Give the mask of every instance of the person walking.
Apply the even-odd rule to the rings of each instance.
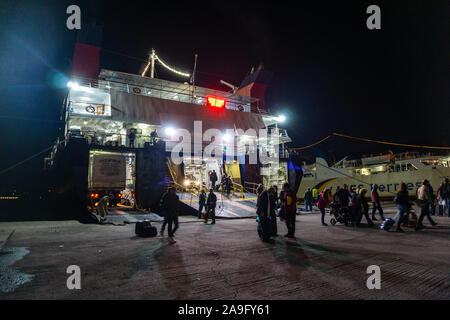
[[[328,206],[329,202],[328,198],[328,194],[330,191],[331,190],[327,189],[325,190],[319,194],[317,203],[317,207],[318,207],[321,213],[321,220],[322,226],[327,226],[324,219],[325,219],[325,208]]]
[[[208,222],[209,211],[211,214],[211,220],[212,220],[211,224],[215,224],[215,210],[217,201],[217,197],[214,192],[214,190],[215,189],[211,188],[207,198],[207,205],[208,211],[206,215],[205,214],[205,219],[204,223],[207,224]]]
[[[426,215],[429,221],[432,226],[436,225],[437,223],[433,221],[430,215],[430,211],[429,208],[431,204],[432,199],[430,193],[429,182],[426,178],[422,183],[417,192],[417,199],[416,203],[420,208],[421,213],[416,225],[415,229],[418,230],[423,228],[424,227],[422,222],[424,218]]]
[[[312,192],[310,188],[309,187],[305,193],[304,197],[305,205],[305,212],[312,211],[312,203],[313,199]],[[309,211],[308,209],[309,207]]]
[[[397,227],[396,231],[399,232],[403,232],[405,231],[401,228],[401,224],[403,221],[403,217],[406,212],[407,215],[410,207],[409,198],[407,187],[405,183],[401,183],[399,187],[399,190],[394,199],[395,204],[396,204],[398,209],[397,214],[398,217],[397,222]]]
[[[202,211],[204,207],[207,213],[208,211],[206,204],[206,193],[204,189],[202,189],[199,196],[199,204],[198,215],[198,219],[201,219]]]
[[[174,238],[174,235],[179,225],[178,219],[179,211],[179,198],[176,194],[176,190],[175,187],[170,187],[168,191],[163,195],[162,202],[162,209],[164,213],[164,221],[159,235],[164,236],[164,230],[166,225],[168,225],[168,231],[169,243],[173,244],[177,242]]]
[[[362,219],[363,214],[364,215],[369,225],[370,226],[374,226],[374,224],[370,218],[368,214],[368,204],[366,199],[365,198],[366,192],[367,194],[367,189],[363,188],[362,188],[359,193],[356,204],[357,216],[356,225],[359,226]]]
[[[210,176],[210,180],[212,185],[212,189],[215,189],[215,186],[218,179],[217,174],[215,170],[213,170]]]
[[[291,239],[295,239],[295,225],[296,219],[297,203],[297,199],[294,191],[290,187],[289,183],[284,183],[283,188],[284,192],[285,190],[284,197],[285,219],[288,232],[285,236]]]
[[[385,220],[382,208],[380,204],[380,201],[378,191],[378,185],[376,184],[374,184],[372,188],[371,195],[373,207],[372,208],[372,220],[376,221],[377,220],[375,216],[376,210],[378,209],[380,215],[382,220]]]

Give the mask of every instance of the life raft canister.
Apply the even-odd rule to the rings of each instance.
[[[134,93],[140,94],[141,93],[141,89],[137,87],[134,87],[133,90]]]

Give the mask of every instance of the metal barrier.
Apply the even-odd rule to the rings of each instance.
[[[239,193],[240,191],[241,195],[240,198],[243,199],[245,199],[244,188],[242,185],[233,181],[232,180],[232,185],[233,193]],[[236,190],[241,190],[237,192],[236,191]]]
[[[258,192],[256,191],[259,185],[259,183],[249,182],[245,181],[244,183],[245,187],[245,190],[247,190],[247,192],[256,194]]]

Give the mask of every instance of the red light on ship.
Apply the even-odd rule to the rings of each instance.
[[[221,98],[213,97],[207,97],[207,105],[211,107],[219,108],[223,108],[224,107],[226,103],[225,99]]]

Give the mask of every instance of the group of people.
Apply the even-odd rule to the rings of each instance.
[[[366,218],[367,222],[370,226],[374,225],[373,220],[377,220],[375,216],[377,209],[383,221],[384,220],[384,216],[378,193],[378,186],[375,184],[372,189],[372,201],[373,205],[372,210],[372,220],[369,216],[369,205],[366,198],[367,189],[363,188],[356,190],[354,188],[350,188],[345,183],[342,188],[338,185],[334,196],[331,188],[325,190],[320,193],[316,204],[321,213],[321,222],[323,226],[328,226],[325,222],[325,210],[332,203],[340,207],[347,207],[350,209],[350,213],[355,226],[359,226],[363,216]]]
[[[278,186],[272,186],[265,190],[262,185],[259,185],[257,189],[257,210],[256,212],[259,220],[261,237],[264,242],[274,242],[272,238],[278,236],[277,229],[277,224],[276,213],[277,209],[280,209],[279,215],[281,220],[285,220],[288,232],[284,236],[290,239],[295,239],[295,226],[297,206],[297,199],[295,191],[291,188],[289,184],[285,183],[282,190],[278,196]]]
[[[340,206],[349,208],[356,226],[360,225],[363,215],[366,219],[370,226],[374,225],[373,221],[378,219],[376,217],[377,210],[382,220],[385,220],[384,213],[380,201],[377,184],[373,185],[371,190],[372,210],[370,219],[369,214],[369,205],[366,198],[367,189],[363,188],[356,190],[344,184],[343,188],[338,187],[333,196],[331,189],[327,189],[320,193],[318,197],[317,206],[321,212],[321,222],[324,226],[328,225],[324,222],[325,210],[332,202]],[[436,199],[442,208],[440,211],[445,211],[448,217],[450,217],[450,186],[448,178],[443,182],[435,194],[429,181],[425,179],[417,190],[417,196],[415,201],[420,210],[420,215],[415,226],[415,231],[424,228],[423,221],[426,216],[432,226],[437,224],[431,217],[431,212],[435,213]],[[408,188],[405,183],[401,183],[393,202],[397,205],[397,213],[394,219],[397,225],[397,231],[403,232],[401,226],[405,219],[409,219],[409,215],[412,214],[412,203],[408,192]]]
[[[215,193],[214,194],[214,189],[211,188],[209,193],[207,196],[204,189],[202,189],[199,195],[199,200],[198,219],[202,219],[202,213],[204,208],[205,210],[204,223],[207,224],[209,215],[211,215],[211,220],[212,220],[211,224],[215,224],[215,212],[217,201],[217,197]]]
[[[232,181],[230,176],[226,174],[225,174],[223,175],[222,176],[221,183],[222,191],[226,193],[228,197],[230,197],[232,186]]]
[[[289,184],[285,183],[279,195],[277,186],[272,186],[265,190],[261,184],[256,190],[257,194],[256,212],[258,217],[261,237],[264,242],[274,242],[273,237],[278,237],[277,224],[277,210],[281,221],[285,221],[288,232],[284,236],[290,239],[295,239],[295,227],[297,207],[297,199],[296,194]],[[374,184],[371,190],[372,210],[370,219],[369,212],[369,205],[366,197],[367,189],[363,188],[356,190],[344,184],[342,188],[338,186],[334,195],[331,188],[326,189],[315,196],[313,192],[308,189],[308,208],[312,208],[312,203],[315,202],[321,213],[321,222],[323,226],[328,226],[325,222],[325,209],[333,203],[343,207],[349,207],[355,226],[360,226],[363,215],[370,226],[374,225],[373,220],[377,220],[376,215],[377,211],[383,221],[385,219],[378,192],[378,185]],[[431,213],[434,208],[436,199],[442,207],[446,214],[450,218],[450,184],[448,178],[443,182],[435,194],[429,181],[425,179],[417,190],[417,197],[415,201],[420,209],[420,215],[415,226],[416,231],[423,228],[423,221],[426,216],[432,226],[437,224],[431,217]],[[164,216],[164,221],[159,235],[163,236],[166,225],[168,226],[169,243],[175,243],[174,235],[178,227],[179,201],[175,188],[171,187],[163,196],[161,200],[161,205]],[[408,217],[411,212],[412,204],[406,183],[401,183],[394,200],[398,210],[395,218],[398,232],[403,232],[401,225]],[[212,187],[207,195],[205,190],[201,190],[199,197],[198,219],[202,218],[203,209],[205,209],[204,224],[208,223],[209,213],[211,217],[211,224],[215,224],[215,213],[217,198]]]
[[[231,192],[233,183],[231,177],[225,173],[223,174],[221,178],[220,184],[221,185],[217,184],[218,178],[217,174],[215,170],[213,170],[208,172],[209,181],[210,181],[211,188],[215,190],[219,190],[219,187],[221,187],[223,192],[227,194],[228,198],[229,197]]]

